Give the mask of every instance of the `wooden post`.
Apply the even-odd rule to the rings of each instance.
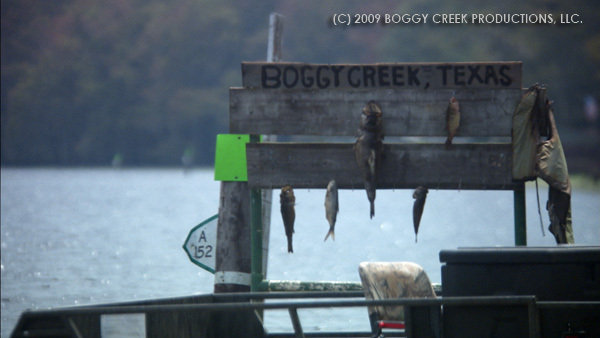
[[[247,182],[221,182],[219,213],[218,220],[214,291],[215,293],[228,292],[250,292],[251,278],[251,261],[249,253],[251,252],[250,233],[250,191]]]
[[[246,292],[256,289],[266,275],[267,266],[272,194],[272,189],[249,189],[247,182],[221,182],[215,273],[214,292]],[[282,16],[273,12],[270,17],[270,27],[267,62],[279,61],[281,54]],[[258,142],[258,135],[251,135],[251,142]],[[251,288],[254,284],[256,288]]]

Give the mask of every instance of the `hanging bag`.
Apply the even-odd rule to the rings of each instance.
[[[571,189],[566,160],[559,136],[551,107],[551,103],[546,97],[546,89],[536,84],[526,91],[513,113],[512,142],[512,167],[513,179],[522,181],[533,180],[538,176],[549,184],[549,193],[547,208],[551,222],[549,230],[554,234],[557,244],[574,243],[571,219],[571,210],[570,203]],[[543,141],[539,142],[542,137],[548,137]]]

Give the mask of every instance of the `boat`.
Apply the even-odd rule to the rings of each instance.
[[[186,297],[26,311],[22,314],[11,337],[110,337],[112,331],[123,337],[371,337],[594,337],[600,336],[600,247],[570,246],[566,247],[511,247],[461,248],[440,251],[443,289],[436,285],[437,296],[433,298],[366,299],[359,285],[345,285],[345,291],[277,291],[209,294]],[[363,307],[367,317],[367,308],[375,306],[404,306],[404,319],[401,326],[377,323],[377,319],[373,318],[372,327],[363,331],[311,332],[303,328],[297,310]],[[263,325],[263,313],[271,310],[287,310],[295,332],[268,332]],[[334,317],[326,317],[323,321],[342,320]]]

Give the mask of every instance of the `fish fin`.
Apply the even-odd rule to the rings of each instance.
[[[288,253],[293,253],[292,238],[290,235],[288,238]]]
[[[375,212],[374,201],[371,201],[370,204],[370,218],[372,219],[375,214]]]

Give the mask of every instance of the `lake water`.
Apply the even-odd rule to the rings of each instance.
[[[214,182],[212,169],[197,169],[186,173],[177,169],[57,169],[47,168],[25,169],[1,168],[1,337],[8,337],[22,311],[29,309],[92,304],[208,293],[213,291],[213,275],[190,262],[182,247],[190,228],[218,212],[219,182]],[[441,280],[439,250],[466,246],[514,245],[513,192],[497,191],[462,191],[430,190],[416,244],[412,223],[412,190],[382,190],[377,192],[375,217],[370,219],[367,199],[364,190],[340,191],[340,210],[337,221],[335,241],[322,242],[328,228],[323,206],[325,191],[320,189],[296,190],[296,230],[293,254],[288,254],[285,236],[278,206],[278,195],[274,196],[268,272],[268,279],[359,281],[357,269],[361,261],[413,261],[422,265],[435,283]],[[600,192],[574,189],[572,198],[575,239],[578,244],[600,245]],[[301,319],[307,330],[349,328],[368,330],[367,313],[362,310],[336,324],[320,323],[318,313],[301,313]],[[554,239],[548,232],[542,237],[536,206],[535,189],[527,188],[527,233],[529,245],[554,245]],[[275,330],[292,330],[287,313],[266,313],[266,326]],[[540,200],[545,205],[548,189],[541,185]],[[546,212],[542,210],[545,227],[549,224]]]

